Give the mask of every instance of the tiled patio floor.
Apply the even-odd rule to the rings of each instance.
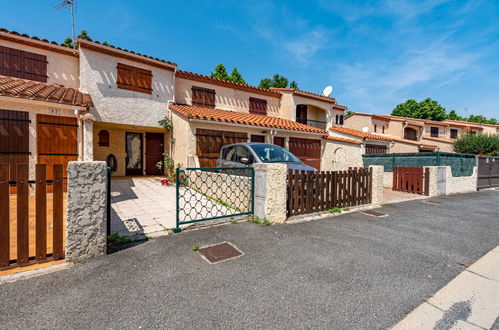
[[[139,178],[133,178],[113,179],[111,190],[111,231],[120,233],[121,235],[130,236],[142,235],[155,236],[166,235],[166,230],[175,227],[176,206],[175,193],[175,187],[169,186],[162,186],[158,177],[141,177]]]

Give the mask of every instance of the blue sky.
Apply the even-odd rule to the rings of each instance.
[[[197,1],[77,0],[76,30],[86,29],[93,39],[176,62],[184,70],[207,74],[219,63],[224,63],[230,71],[235,65],[250,84],[258,84],[260,79],[278,73],[298,82],[300,89],[320,93],[325,86],[334,85],[334,98],[354,111],[381,113],[389,113],[399,103],[409,98],[421,99],[432,96],[448,109],[455,109],[461,115],[478,114],[499,118],[499,1],[493,0],[389,0],[369,1],[321,0],[299,1],[210,1]],[[58,0],[4,1],[0,14],[0,27],[60,42],[71,33],[68,10],[52,8]]]

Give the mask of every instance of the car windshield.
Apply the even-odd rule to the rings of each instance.
[[[256,144],[255,145],[251,145],[251,147],[254,151],[259,159],[264,163],[278,163],[282,162],[289,163],[297,163],[301,164],[301,162],[298,158],[288,151],[279,146],[263,144],[260,145]]]

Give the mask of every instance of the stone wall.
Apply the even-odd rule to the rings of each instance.
[[[83,260],[101,255],[106,254],[107,244],[106,210],[107,200],[107,170],[106,163],[102,161],[94,162],[69,162],[68,169],[67,221],[66,230],[66,247],[65,258],[67,262],[79,262]]]
[[[384,171],[383,166],[376,166],[372,165],[368,167],[372,170],[372,200],[371,204],[376,205],[382,205],[384,201]]]
[[[286,205],[287,199],[286,180],[287,166],[284,164],[254,164],[255,174],[255,216],[269,221],[275,223],[283,223],[286,219]]]

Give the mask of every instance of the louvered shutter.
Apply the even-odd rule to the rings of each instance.
[[[135,81],[134,80],[134,68],[130,66],[124,64],[118,63],[117,70],[117,84],[118,88],[130,90],[134,90]]]
[[[145,93],[152,94],[152,72],[149,70],[142,69],[138,68],[135,68],[135,84],[136,82],[135,89],[136,91]]]
[[[193,86],[191,90],[192,90],[192,103],[193,105],[204,106],[204,89],[202,88]]]
[[[6,47],[0,46],[0,74],[13,77],[22,78],[22,51],[20,50],[10,48]]]
[[[205,89],[204,92],[204,102],[206,107],[215,108],[215,98],[216,94],[215,90],[211,89]]]
[[[267,115],[267,101],[263,99],[261,99],[250,97],[249,99],[250,105],[249,112],[252,114]]]
[[[22,63],[23,78],[31,80],[43,82],[47,82],[47,56],[38,54],[24,51],[23,54],[23,65]]]

